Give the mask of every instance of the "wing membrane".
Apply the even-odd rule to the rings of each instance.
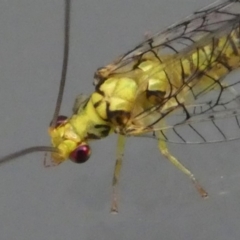
[[[218,80],[213,80],[203,89],[194,85],[190,92],[190,98],[185,102],[176,102],[176,100],[184,89],[185,84],[180,90],[169,97],[161,104],[155,105],[140,112],[136,111],[134,116],[132,118],[137,122],[127,127],[128,133],[138,132],[138,128],[143,132],[161,132],[165,141],[177,143],[198,143],[219,142],[236,139],[240,138],[240,117],[239,119],[240,111],[240,77],[235,74],[232,76],[228,76]],[[177,103],[171,108],[162,109],[170,102],[173,100]]]
[[[161,56],[169,56],[168,59],[164,58],[165,63],[176,61],[183,56],[189,53],[199,47],[206,44],[206,42],[211,41],[212,36],[226,35],[226,31],[229,31],[229,27],[239,22],[240,2],[230,0],[228,1],[218,1],[196,12],[188,17],[183,21],[172,25],[164,31],[157,34],[140,44],[132,50],[121,56],[114,62],[105,67],[99,69],[95,74],[95,85],[101,84],[104,80],[114,74],[122,74],[131,72],[142,58],[144,57],[144,54],[151,52],[158,57],[159,61],[162,63]]]
[[[123,132],[130,135],[136,135],[149,132],[156,134],[160,133],[165,141],[188,143],[201,143],[223,141],[240,138],[240,103],[239,99],[240,81],[239,77],[225,78],[232,70],[239,67],[240,43],[240,1],[229,0],[227,1],[218,1],[196,12],[181,22],[173,25],[167,29],[144,42],[118,59],[112,64],[98,70],[95,75],[95,85],[99,86],[109,77],[118,75],[129,76],[146,60],[155,58],[158,62],[146,79],[139,84],[139,89],[135,101],[135,105],[131,113],[131,117]],[[146,101],[147,87],[150,79],[158,78],[161,74],[165,76],[167,88],[165,96],[157,104],[144,104],[144,98]]]
[[[231,64],[222,57],[227,55],[227,51],[232,50],[238,58],[237,63],[239,66],[239,54],[238,50],[234,49],[235,44],[232,39],[232,35],[233,31],[239,31],[239,14],[235,12],[237,6],[240,13],[239,2],[227,2],[223,2],[218,5],[213,4],[210,8],[199,11],[193,15],[194,21],[205,20],[200,24],[192,23],[191,21],[187,24],[193,24],[190,31],[185,30],[188,36],[197,41],[188,46],[181,51],[177,51],[174,47],[175,54],[168,59],[168,64],[172,64],[172,68],[178,64],[182,66],[182,85],[175,91],[171,90],[169,95],[159,104],[153,105],[140,111],[135,108],[132,113],[132,119],[135,119],[135,123],[127,127],[126,131],[131,133],[138,132],[137,126],[143,131],[161,131],[163,137],[165,141],[173,142],[192,143],[197,143],[218,142],[240,138],[239,119],[238,119],[240,112],[239,89],[240,77],[226,78],[227,74],[232,71]],[[204,61],[199,60],[199,62],[189,76],[184,77],[184,59],[191,57],[195,54],[200,56],[200,46],[205,46],[211,45],[211,52],[206,55]],[[220,77],[216,74],[219,63],[227,69]],[[174,40],[179,42],[186,38],[186,33],[183,37],[178,37]],[[170,101],[175,101],[171,108],[165,107]],[[187,29],[187,25],[185,21],[183,23],[176,25],[176,27],[183,26]],[[218,43],[223,37],[221,36],[225,36],[220,49]],[[139,96],[144,95],[144,91],[140,91]],[[169,84],[171,85],[171,77],[169,77]],[[181,102],[181,97],[186,99]],[[150,78],[159,72],[155,72]],[[186,88],[188,88],[188,93],[186,94]],[[163,120],[166,124],[162,124]],[[202,33],[205,29],[205,34]]]
[[[185,120],[185,114],[174,114],[166,121],[168,125],[158,128],[153,126],[154,132],[160,132],[164,140],[169,142],[180,143],[200,143],[219,142],[232,140],[240,138],[240,106],[239,102],[240,96],[235,96],[233,99],[224,101],[225,100],[221,100],[217,106],[211,101],[202,104],[190,106],[186,106],[186,108],[189,112],[191,116],[189,119]]]

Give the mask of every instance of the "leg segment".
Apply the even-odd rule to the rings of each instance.
[[[118,198],[117,193],[118,195],[119,179],[120,173],[122,165],[122,161],[124,152],[124,149],[126,141],[126,137],[122,135],[118,135],[117,150],[117,156],[115,165],[113,178],[112,183],[112,189],[113,193],[112,194],[111,213],[118,213]]]
[[[166,143],[166,142],[160,139],[159,138],[158,145],[158,146],[162,154],[175,166],[189,177],[192,181],[197,190],[202,197],[205,198],[208,196],[208,193],[203,189],[194,176],[188,169],[184,166],[173,156],[171,154],[168,150]]]

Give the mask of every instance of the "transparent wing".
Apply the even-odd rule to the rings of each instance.
[[[199,96],[195,102],[187,104],[183,103],[177,103],[174,107],[163,110],[161,105],[157,105],[143,111],[132,117],[132,123],[125,128],[126,133],[131,135],[137,133],[148,133],[146,132],[154,133],[153,136],[157,136],[168,142],[179,143],[200,143],[219,142],[232,140],[240,138],[240,96],[234,88],[223,84],[224,80],[221,83],[222,89],[218,91],[214,90],[210,90],[209,92]],[[235,76],[231,76],[228,82],[236,80]],[[175,98],[177,94],[165,102],[165,104]],[[238,83],[240,83],[240,77],[238,77]],[[147,136],[152,136],[151,134]],[[228,78],[226,80],[227,83]]]
[[[186,19],[171,26],[164,31],[157,34],[140,44],[130,51],[120,57],[112,63],[104,67],[98,69],[95,74],[94,84],[97,86],[99,85],[112,75],[129,73],[135,69],[144,58],[145,54],[151,53],[158,58],[159,62],[165,61],[165,63],[175,61],[200,46],[206,44],[206,41],[211,41],[211,37],[214,35],[224,35],[225,30],[228,30],[230,26],[234,25],[239,21],[240,1],[230,0],[226,1],[218,1],[198,11],[186,18]],[[163,61],[160,56],[165,56]]]
[[[239,67],[239,35],[240,5],[239,1],[229,1],[221,2],[219,1],[209,7],[197,12],[187,19],[190,19],[172,27],[166,31],[169,35],[173,28],[177,28],[181,33],[162,44],[158,45],[158,59],[161,56],[169,56],[164,60],[165,68],[157,68],[146,80],[139,92],[136,101],[143,99],[147,91],[144,87],[150,79],[156,77],[160,72],[164,72],[169,82],[170,90],[166,97],[162,98],[159,104],[148,105],[144,108],[137,103],[132,112],[131,120],[124,130],[128,134],[135,134],[149,132],[158,133],[165,141],[179,143],[197,143],[218,142],[236,139],[240,138],[240,133],[239,116],[240,112],[239,87],[240,80],[238,76],[232,77],[226,77],[232,70]],[[181,84],[175,87],[173,77],[177,78],[171,71],[177,68],[181,69],[178,73]],[[191,72],[187,71],[186,62],[194,62],[193,56],[197,59],[198,63],[192,66]],[[166,46],[176,54],[164,55],[162,51]],[[190,25],[190,30],[187,30]]]
[[[137,135],[149,132],[160,135],[165,141],[174,142],[194,143],[224,141],[239,138],[240,134],[238,117],[240,112],[239,95],[240,77],[225,78],[231,71],[239,67],[240,17],[240,1],[231,0],[227,1],[218,1],[196,12],[181,22],[173,25],[164,31],[150,38],[109,65],[98,70],[95,75],[95,83],[96,87],[100,86],[108,77],[121,75],[126,76],[132,76],[136,70],[146,61],[153,59],[158,62],[144,80],[140,82],[130,120],[122,130],[127,135]],[[167,83],[160,99],[153,104],[149,103],[146,97],[148,93],[147,87],[151,79],[158,78],[163,75]]]
[[[161,127],[153,126],[154,131],[154,137],[158,131],[160,134],[160,138],[168,142],[177,143],[203,143],[220,142],[234,140],[240,138],[240,95],[234,97],[230,100],[221,99],[218,104],[213,103],[215,102],[210,101],[200,104],[185,106],[187,111],[189,112],[190,117],[186,121],[186,117],[185,113],[180,113],[181,110],[177,111],[166,119],[167,124]]]

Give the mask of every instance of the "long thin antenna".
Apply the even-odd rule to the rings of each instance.
[[[58,150],[56,148],[47,146],[33,146],[35,147],[31,147],[12,153],[1,158],[0,159],[0,164],[2,164],[6,162],[17,158],[21,156],[22,156],[35,152],[58,152]]]
[[[61,78],[59,86],[58,97],[56,103],[55,112],[54,110],[53,118],[50,126],[54,128],[56,126],[57,118],[59,114],[60,109],[63,97],[63,93],[65,85],[66,79],[67,69],[68,63],[69,49],[69,45],[70,25],[70,18],[71,4],[71,0],[65,0],[65,8],[64,27],[64,50]]]
[[[69,40],[70,20],[70,10],[71,0],[65,0],[65,7],[64,28],[64,48],[63,61],[61,77],[59,88],[58,96],[56,104],[55,110],[51,124],[51,127],[55,127],[57,119],[60,109],[62,101],[66,78],[68,61],[69,45]],[[21,156],[22,156],[35,152],[58,152],[57,148],[46,146],[34,146],[24,149],[20,150],[0,158],[0,164],[2,164],[8,161],[13,160]]]

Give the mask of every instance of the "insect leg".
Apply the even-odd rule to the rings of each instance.
[[[167,147],[167,145],[165,141],[161,139],[159,139],[158,144],[158,146],[162,154],[175,166],[189,177],[192,181],[200,195],[204,198],[205,198],[209,195],[208,194],[202,187],[198,182],[192,173],[184,166],[173,156],[172,156]]]
[[[119,178],[122,165],[122,161],[124,153],[124,149],[126,141],[126,137],[122,135],[118,135],[117,149],[117,153],[115,165],[113,178],[112,183],[112,191],[113,189],[112,198],[111,209],[111,213],[118,213],[118,197],[117,195],[119,183]]]

